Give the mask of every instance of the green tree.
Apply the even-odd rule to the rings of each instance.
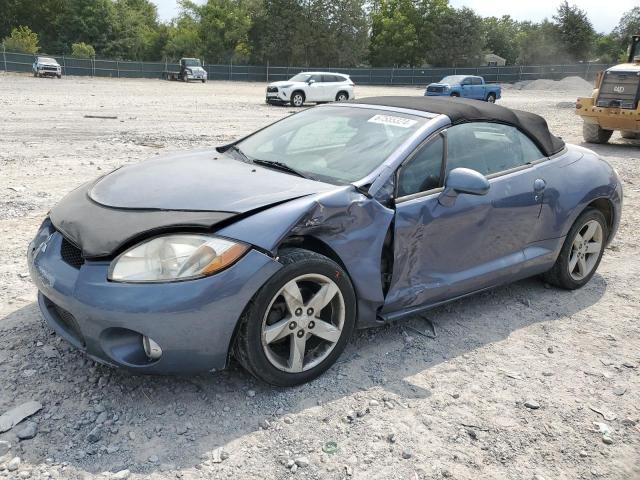
[[[248,34],[252,52],[251,60],[258,63],[264,63],[269,62],[273,65],[292,65],[301,61],[301,50],[298,46],[298,40],[304,33],[305,18],[302,7],[297,0],[264,0],[253,11],[252,24]]]
[[[436,30],[436,34],[427,54],[427,61],[434,66],[448,66],[459,67],[480,65],[485,47],[485,41],[483,20],[471,9],[465,7],[461,9],[448,9],[440,18]]]
[[[568,1],[564,0],[559,7],[554,18],[558,38],[562,45],[562,49],[567,55],[564,61],[589,61],[594,44],[595,32],[591,23],[589,20],[585,11],[574,5],[569,5]]]
[[[24,53],[33,54],[37,53],[39,49],[38,40],[38,36],[36,33],[32,32],[30,28],[26,26],[22,26],[12,29],[10,36],[5,38],[3,42],[5,49],[10,51]]]
[[[166,43],[163,50],[164,56],[174,60],[184,57],[201,57],[203,53],[202,44],[199,35],[199,30],[197,21],[189,15],[183,13],[169,28]]]
[[[370,63],[374,66],[419,66],[424,60],[424,53],[421,48],[418,35],[418,21],[419,15],[415,4],[410,0],[380,0],[371,14],[371,34],[369,50]]]
[[[494,53],[506,59],[508,65],[516,63],[519,53],[518,34],[520,30],[519,23],[506,14],[500,18],[494,17],[488,17],[483,19],[486,41],[485,48],[490,53]]]
[[[633,34],[640,34],[640,7],[634,7],[634,8],[624,13],[617,26],[612,33],[612,36],[618,46],[617,51],[618,52],[616,60],[622,61],[626,61],[628,48]]]
[[[556,63],[561,61],[561,57],[565,55],[561,50],[561,46],[558,41],[556,26],[547,20],[545,20],[539,23],[524,22],[520,24],[520,30],[517,37],[518,48],[519,52],[518,56],[517,63],[521,65],[538,65],[543,64]]]
[[[72,44],[71,55],[77,58],[91,58],[95,57],[95,49],[90,45],[83,42],[79,42],[81,43],[76,43]]]
[[[226,62],[231,60],[237,62],[246,60],[249,55],[249,48],[248,33],[251,26],[251,20],[247,5],[240,0],[209,0],[203,5],[196,4],[190,0],[183,0],[181,3],[184,13],[194,19],[197,29],[203,55],[208,62]]]

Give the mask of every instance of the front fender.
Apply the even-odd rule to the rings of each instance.
[[[381,272],[381,258],[385,237],[393,219],[394,212],[356,190],[352,185],[326,193],[312,195],[281,204],[238,221],[218,231],[220,235],[246,242],[275,256],[280,245],[290,236],[312,237],[322,242],[338,255],[352,281],[358,300],[358,322],[360,326],[377,325],[377,310],[384,304],[384,297]]]

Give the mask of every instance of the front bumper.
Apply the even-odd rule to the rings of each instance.
[[[38,69],[37,72],[40,76],[59,76],[61,75],[61,71],[54,70],[50,70]]]
[[[595,106],[593,97],[583,97],[577,99],[576,110],[576,114],[582,117],[585,123],[597,124],[602,128],[608,130],[623,130],[635,132],[640,132],[640,106],[636,110],[617,108]]]
[[[201,73],[195,72],[197,73],[188,73],[187,75],[187,79],[190,80],[207,80],[207,74],[205,73]]]
[[[63,237],[46,222],[29,247],[28,259],[31,276],[39,291],[39,306],[45,320],[58,334],[99,362],[147,374],[193,374],[221,369],[226,366],[233,337],[239,319],[247,304],[257,291],[281,266],[277,261],[255,250],[251,250],[233,266],[213,276],[195,280],[169,283],[135,284],[111,282],[106,279],[110,261],[86,261],[79,267],[68,264],[61,254]],[[152,338],[162,349],[162,356],[153,362],[147,358],[142,347],[142,335]]]
[[[277,104],[281,104],[290,102],[290,97],[289,92],[281,90],[276,91],[278,92],[271,92],[267,91],[265,99],[266,99],[266,103]]]

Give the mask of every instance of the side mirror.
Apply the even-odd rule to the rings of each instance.
[[[314,79],[313,79],[309,79],[307,83],[310,85],[316,82],[315,81]]]
[[[445,182],[445,188],[439,198],[439,203],[444,206],[452,206],[458,194],[482,195],[486,195],[490,188],[489,182],[485,176],[474,170],[466,168],[455,168],[449,172]]]

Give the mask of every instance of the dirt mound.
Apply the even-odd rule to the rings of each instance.
[[[593,85],[589,82],[580,77],[574,76],[570,76],[558,81],[547,79],[541,79],[530,81],[523,81],[514,83],[514,88],[518,90],[540,90],[556,92],[581,91],[587,92],[593,88]]]

